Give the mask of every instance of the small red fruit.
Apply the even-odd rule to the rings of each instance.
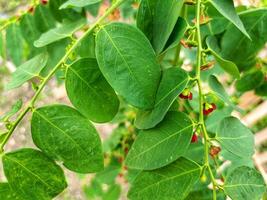
[[[213,102],[212,104],[204,103],[203,108],[203,114],[207,116],[208,115],[212,112],[217,109],[217,107]]]
[[[193,96],[193,95],[187,87],[185,90],[184,88],[184,90],[179,96],[180,98],[185,99],[192,100]]]
[[[221,150],[221,148],[216,146],[211,146],[210,151],[209,153],[212,158],[214,158],[218,155]]]
[[[198,137],[197,134],[194,133],[191,139],[191,143],[196,143],[198,141]]]
[[[41,0],[41,2],[44,6],[45,5],[48,3],[48,0]]]

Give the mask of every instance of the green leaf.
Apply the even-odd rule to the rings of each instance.
[[[164,48],[164,52],[163,50],[162,54],[171,49],[179,45],[180,41],[184,35],[187,28],[187,24],[186,20],[181,17],[179,17],[171,34]]]
[[[34,111],[31,123],[32,137],[35,144],[40,149],[48,156],[56,160],[62,161],[65,167],[73,171],[81,173],[89,173],[98,171],[103,169],[103,159],[101,143],[99,136],[96,130],[89,120],[85,118],[73,108],[63,105],[54,105],[39,108]]]
[[[95,4],[100,2],[103,0],[69,0],[67,1],[63,4],[61,5],[59,9],[62,9],[74,7],[84,7],[86,6]]]
[[[95,55],[95,37],[94,33],[90,33],[92,34],[87,35],[81,42],[79,46],[77,47],[75,51],[76,51],[79,56],[83,58],[87,57],[89,58],[93,58],[97,57]]]
[[[165,115],[179,94],[183,91],[186,86],[188,82],[188,77],[187,73],[183,70],[179,68],[170,68],[163,71],[162,77],[156,97],[155,105],[153,109],[151,110],[139,110],[136,117],[135,126],[140,129],[147,129],[151,128],[155,126],[160,122],[162,121]]]
[[[217,134],[216,138],[219,142],[221,144],[222,148],[226,150],[230,153],[236,156],[243,158],[251,158],[254,152],[254,138],[252,132],[236,118],[234,117],[226,117],[221,121],[219,126],[217,130]]]
[[[265,81],[265,82],[255,89],[255,92],[257,95],[266,97],[267,95],[267,81]]]
[[[17,66],[20,65],[23,59],[23,39],[19,26],[15,23],[11,23],[13,24],[9,25],[6,31],[6,46],[8,53],[11,58],[12,62]]]
[[[158,55],[164,48],[174,28],[182,9],[183,4],[182,0],[176,1],[178,0],[142,0],[138,11],[137,18],[137,27],[144,32],[144,33],[150,41],[155,50]]]
[[[242,76],[240,80],[237,80],[236,84],[235,85],[237,90],[241,92],[244,92],[255,89],[256,88],[262,84],[264,80],[264,75],[262,71],[257,70],[257,71],[246,73]]]
[[[14,105],[13,103],[11,110],[4,114],[5,115],[0,116],[0,123],[1,121],[5,121],[7,120],[18,112],[21,108],[23,103],[21,99],[20,99],[16,101]]]
[[[40,32],[45,32],[50,29],[54,27],[55,27],[55,21],[49,9],[46,5],[44,5],[38,4],[40,5],[36,6],[34,13],[34,21],[36,26]]]
[[[80,20],[74,22],[70,22],[63,24],[60,26],[52,29],[42,34],[39,39],[34,42],[34,46],[37,47],[43,47],[47,45],[62,39],[69,37],[71,37],[73,33],[79,29],[84,25],[86,21],[84,19],[80,19]]]
[[[10,186],[9,183],[0,183],[0,199],[3,200],[24,200],[18,196]]]
[[[266,186],[262,177],[260,173],[258,173],[255,169],[244,166],[241,167],[237,168],[232,172],[232,173],[227,176],[226,181],[224,186],[224,190],[227,195],[231,197],[231,199],[238,200],[251,200],[253,199],[258,200],[262,198],[263,194],[266,190]]]
[[[36,56],[19,66],[16,70],[12,75],[12,77],[11,82],[8,83],[6,89],[10,90],[21,86],[22,85],[26,82],[35,77],[39,75],[41,71],[46,65],[48,59],[48,55],[45,53],[43,53]]]
[[[83,58],[85,59],[80,59],[68,67],[65,81],[67,93],[69,98],[72,103],[84,116],[88,117],[92,121],[101,123],[111,121],[114,117],[118,111],[119,107],[119,101],[117,96],[111,86],[107,82],[99,70],[98,65],[96,59],[90,58]]]
[[[237,65],[240,70],[244,70],[252,67],[255,65],[257,56],[259,51],[263,48],[267,40],[267,8],[262,8],[260,9],[256,9],[243,12],[239,15],[245,26],[249,35],[251,36],[252,41],[245,36],[234,26],[230,24],[227,29],[221,40],[220,46],[222,50],[221,49],[220,55],[225,59],[233,61]]]
[[[54,162],[47,157],[41,152],[33,149],[21,149],[16,151],[5,154],[2,158],[3,166],[5,175],[13,191],[21,191],[17,193],[22,199],[33,200],[40,199],[45,200],[49,200],[56,196],[64,190],[67,186],[65,179],[64,174],[61,168]]]
[[[218,63],[222,69],[223,69],[228,73],[235,77],[236,78],[240,78],[239,70],[238,69],[235,63],[232,62],[228,60],[226,60],[219,55],[219,49],[216,38],[214,37],[208,37],[206,40],[207,45],[210,51],[215,58]]]
[[[133,106],[143,109],[148,109],[153,107],[157,89],[160,79],[161,72],[160,71],[160,66],[156,60],[156,56],[148,40],[139,30],[132,26],[120,23],[112,23],[105,26],[101,26],[96,38],[96,55],[99,66],[104,76],[117,93],[123,97]]]
[[[117,184],[114,184],[110,186],[107,192],[103,195],[102,199],[105,200],[118,200],[120,196],[121,190],[121,186]]]
[[[188,194],[190,190],[199,178],[200,173],[201,169],[200,166],[195,163],[184,158],[181,158],[166,167],[151,171],[144,171],[140,173],[134,181],[132,185],[128,194],[129,199],[138,200],[148,199],[159,200],[168,200],[172,199],[179,200],[183,200]]]
[[[221,1],[223,0],[211,0],[210,2],[220,13],[237,27],[246,37],[250,39],[250,37],[245,28],[241,20],[237,14],[235,10],[234,4],[233,0],[227,0]]]
[[[159,168],[164,166],[174,161],[185,153],[190,143],[193,131],[193,125],[191,120],[188,116],[183,113],[179,112],[169,112],[166,116],[164,120],[154,128],[148,130],[144,130],[139,133],[128,154],[126,158],[126,164],[129,168],[145,170],[150,170]]]
[[[212,75],[210,75],[208,81],[210,87],[213,91],[220,99],[226,103],[231,107],[237,111],[243,113],[243,110],[238,107],[231,101],[229,96],[225,90],[223,86],[219,81],[216,76]]]

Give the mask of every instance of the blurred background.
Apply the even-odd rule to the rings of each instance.
[[[65,170],[69,186],[66,191],[56,198],[59,200],[76,200],[99,199],[113,200],[118,199],[126,199],[125,195],[128,187],[127,183],[131,177],[124,177],[127,170],[119,164],[123,158],[122,154],[119,150],[114,156],[117,160],[102,173],[97,174],[98,179],[94,179],[94,175],[86,175],[78,174]],[[244,114],[232,113],[241,119],[243,123],[250,127],[255,135],[256,152],[253,158],[255,166],[262,174],[267,183],[267,104],[266,95],[260,96],[256,95],[254,91],[248,91],[239,96],[236,91],[228,76],[223,74],[220,78],[226,87],[229,94],[233,96],[233,100],[244,110]],[[0,64],[0,116],[8,111],[19,98],[24,102],[28,101],[34,93],[31,84],[24,84],[21,88],[8,91],[5,90],[5,85],[10,81],[11,73],[15,71],[16,67],[9,58],[9,53],[6,49],[5,39],[5,34],[2,30],[0,44],[1,49]],[[127,132],[135,131],[131,124],[124,124],[120,130],[115,124],[96,125],[98,130],[104,143],[104,149],[116,148],[116,146],[121,145],[121,134],[127,135]],[[42,94],[38,102],[38,106],[46,104],[61,103],[70,104],[67,97],[64,85],[61,83],[60,79],[54,78],[49,83]],[[7,145],[7,151],[23,147],[34,147],[31,137],[30,131],[29,114],[18,127]],[[16,15],[21,12],[29,9],[32,2],[28,0],[0,0],[0,26],[2,21]],[[126,21],[130,23],[134,21],[134,18],[139,4],[133,1],[129,1],[120,10],[112,14],[109,20],[117,20]],[[256,6],[264,4],[266,5],[266,1],[254,0],[235,0],[236,5]],[[126,119],[131,120],[133,117],[133,110],[123,108],[122,116],[117,116],[116,122],[120,122]],[[97,9],[99,13],[88,15],[88,19],[93,21],[97,15],[101,15],[109,5],[109,1],[105,1]],[[260,52],[259,56],[263,59],[267,61],[267,49]],[[185,59],[183,63],[184,67],[190,67],[190,62]],[[5,180],[0,166],[0,182]],[[4,125],[0,123],[0,133]],[[181,54],[186,56],[186,50]],[[114,180],[115,184],[108,184]],[[113,140],[110,140],[111,133]],[[264,80],[267,81],[267,76]]]

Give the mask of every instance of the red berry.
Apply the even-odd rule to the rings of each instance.
[[[194,143],[198,141],[198,136],[194,133],[191,139],[191,143]]]
[[[213,158],[217,156],[221,150],[221,148],[216,146],[211,146],[210,151],[209,153],[212,158],[213,156]]]
[[[214,103],[210,104],[212,105],[212,109],[215,110],[217,109],[217,107]]]
[[[190,91],[190,93],[188,97],[189,100],[192,100],[193,99],[193,95]]]
[[[48,3],[48,0],[41,0],[41,2],[44,6],[45,5]]]
[[[187,87],[185,90],[184,88],[184,91],[178,96],[183,99],[187,99],[192,100],[193,96],[193,95]]]
[[[28,12],[31,13],[35,12],[34,11],[34,7],[32,6],[28,8]]]

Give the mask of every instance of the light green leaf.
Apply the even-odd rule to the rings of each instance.
[[[107,192],[103,195],[102,199],[105,200],[118,200],[120,196],[121,190],[121,186],[117,184],[114,184],[110,186]]]
[[[183,0],[176,1],[178,0],[142,0],[138,11],[137,18],[137,27],[144,32],[144,33],[150,41],[155,50],[155,51],[159,55],[164,48],[174,28],[182,9],[183,4]]]
[[[98,65],[96,59],[90,58],[83,58],[85,59],[80,59],[69,66],[67,70],[66,79],[65,83],[68,96],[73,105],[85,116],[92,121],[101,123],[111,121],[114,117],[118,111],[119,105],[119,101],[117,96],[111,86],[107,82],[99,70]]]
[[[235,85],[237,90],[241,92],[244,92],[255,89],[256,88],[261,85],[264,81],[264,75],[262,71],[258,70],[257,71],[245,73],[243,75],[241,78],[242,79],[237,80],[236,84]]]
[[[23,84],[29,80],[39,75],[41,71],[46,65],[48,59],[48,55],[46,53],[42,53],[29,60],[18,67],[14,73],[13,72],[11,82],[8,83],[6,89],[10,90],[21,86]]]
[[[179,68],[174,67],[172,68],[166,69],[163,73],[162,77],[156,97],[155,105],[153,109],[151,110],[139,110],[136,117],[135,126],[140,129],[148,129],[153,127],[163,120],[164,117],[168,110],[179,94],[183,91],[186,86],[188,82],[188,77],[187,73],[183,70]]]
[[[59,9],[62,9],[74,7],[83,7],[95,4],[100,2],[103,0],[69,0],[67,1],[63,4],[61,5]]]
[[[207,45],[212,54],[215,58],[218,63],[222,69],[223,69],[228,73],[232,75],[236,78],[240,78],[239,70],[238,69],[235,63],[232,62],[228,60],[226,60],[219,55],[219,48],[217,43],[217,39],[214,37],[211,36],[206,39],[206,41]]]
[[[105,26],[101,26],[96,38],[96,55],[99,66],[104,76],[117,93],[123,97],[133,106],[143,109],[148,109],[153,107],[157,89],[160,79],[161,72],[160,71],[160,66],[156,60],[156,56],[149,42],[142,32],[130,25],[119,23],[112,23]]]
[[[5,154],[2,158],[4,171],[6,177],[13,191],[19,191],[18,195],[25,200],[37,200],[35,199],[49,200],[56,196],[64,190],[67,186],[64,175],[63,170],[54,162],[47,157],[41,152],[33,149],[21,149],[16,151]]]
[[[126,158],[126,164],[129,168],[145,170],[150,170],[159,168],[164,166],[174,161],[185,153],[190,143],[192,136],[193,129],[193,125],[191,120],[188,116],[183,113],[179,112],[169,112],[166,116],[164,120],[154,128],[152,129],[141,131],[138,135],[129,152]]]
[[[0,116],[0,121],[5,121],[7,120],[18,112],[21,108],[23,103],[21,99],[20,99],[16,101],[14,105],[13,103],[11,110],[4,114],[5,115]]]
[[[254,152],[254,138],[252,132],[236,118],[234,117],[226,117],[221,121],[219,126],[217,130],[217,134],[216,138],[219,142],[221,144],[222,148],[226,150],[230,153],[236,156],[243,158],[251,158]]]
[[[10,57],[11,57],[12,62],[17,66],[19,66],[21,63],[23,59],[23,38],[21,34],[20,27],[15,23],[11,23],[13,24],[9,25],[6,31],[6,48]]]
[[[216,76],[212,75],[210,75],[208,81],[210,87],[213,91],[220,99],[226,103],[231,107],[237,111],[243,113],[243,110],[238,107],[231,101],[229,96],[225,90],[223,86],[219,81]]]
[[[250,40],[244,35],[234,26],[230,24],[221,39],[220,45],[221,49],[220,55],[225,59],[230,60],[236,64],[240,70],[244,70],[253,67],[255,64],[258,53],[264,46],[267,41],[267,8],[262,8],[260,9],[254,9],[240,13],[239,15],[245,26],[249,35],[251,36],[252,41]]]
[[[24,200],[18,196],[10,186],[9,183],[0,183],[0,199],[3,200]]]
[[[263,194],[266,190],[266,186],[262,177],[260,173],[255,170],[255,169],[244,166],[237,168],[228,175],[224,186],[224,190],[227,195],[231,197],[231,199],[236,200],[258,200],[262,198]]]
[[[234,4],[233,0],[210,0],[210,2],[220,13],[237,27],[246,37],[250,39],[250,37],[245,28],[241,20],[237,14],[237,13],[235,10]]]
[[[31,123],[32,137],[35,144],[40,149],[49,157],[56,160],[62,161],[65,167],[73,171],[81,173],[89,173],[98,171],[103,169],[103,159],[101,143],[99,136],[96,130],[89,120],[83,117],[79,112],[72,108],[64,105],[55,105],[38,108],[34,111]]]
[[[60,26],[52,29],[42,34],[39,38],[39,39],[34,42],[34,46],[37,47],[43,47],[47,45],[62,39],[69,37],[71,37],[73,33],[79,29],[86,23],[85,19],[80,19],[80,20],[63,24]]]
[[[152,199],[155,200],[168,200],[172,199],[179,200],[183,200],[188,194],[190,190],[199,178],[201,169],[200,166],[195,163],[184,158],[181,158],[166,167],[151,171],[144,171],[140,173],[134,181],[132,185],[128,194],[129,199],[136,200]]]

